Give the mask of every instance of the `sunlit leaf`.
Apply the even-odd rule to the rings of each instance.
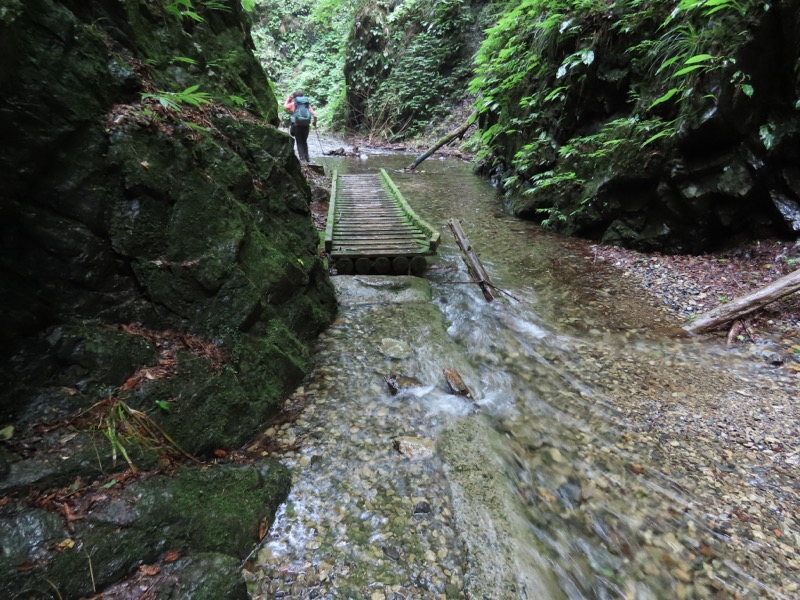
[[[672,75],[673,78],[682,76],[698,69],[705,68],[705,65],[691,65],[693,66],[688,66],[681,69]]]
[[[716,58],[712,55],[708,54],[700,54],[691,57],[685,61],[686,65],[694,64],[700,62],[705,62],[711,59]]]
[[[656,106],[671,99],[673,97],[680,92],[680,88],[673,88],[652,103],[648,108],[651,109]]]

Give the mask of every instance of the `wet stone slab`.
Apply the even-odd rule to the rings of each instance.
[[[272,432],[282,444],[298,448],[282,457],[293,472],[293,488],[267,538],[249,563],[247,578],[254,598],[464,598],[464,551],[456,533],[447,479],[432,440],[442,421],[465,414],[470,409],[464,399],[447,393],[441,364],[455,360],[456,348],[449,341],[440,311],[429,303],[430,293],[427,282],[413,278],[370,278],[367,284],[354,278],[337,277],[337,290],[346,301],[335,324],[321,339],[313,379],[297,391],[291,402],[302,402],[304,408],[295,422]],[[396,371],[415,374],[426,385],[391,394],[383,374]],[[395,340],[411,350],[403,353],[381,352],[385,339]],[[395,300],[406,295],[401,305],[384,303],[386,295]],[[425,451],[400,452],[412,447]]]
[[[429,282],[421,278],[410,276],[391,276],[365,275],[349,276],[344,275],[333,277],[332,279],[340,306],[383,303],[400,304],[432,301],[432,292]]]

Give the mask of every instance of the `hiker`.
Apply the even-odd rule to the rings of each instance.
[[[300,160],[305,162],[309,162],[309,156],[307,140],[310,130],[312,124],[315,128],[317,124],[317,118],[314,110],[311,106],[308,98],[300,91],[296,91],[284,102],[284,109],[292,114],[290,129],[290,133],[295,139]]]

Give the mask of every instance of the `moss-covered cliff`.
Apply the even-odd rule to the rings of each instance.
[[[488,25],[490,3],[483,0],[361,0],[354,2],[314,2],[310,0],[257,0],[258,23],[255,29],[260,48],[259,55],[267,68],[276,75],[277,85],[287,93],[299,87],[312,97],[315,107],[321,110],[321,122],[333,127],[365,134],[377,141],[406,138],[423,133],[430,134],[450,112],[453,106],[465,101],[467,83],[472,76],[471,61],[482,37],[481,29]]]
[[[276,129],[276,104],[263,73],[253,56],[238,1],[211,10],[196,2],[197,18],[171,14],[162,2],[110,0],[94,3],[39,1],[11,4],[1,14],[0,122],[4,143],[0,151],[0,189],[4,251],[0,263],[4,285],[2,335],[4,356],[12,355],[22,339],[77,317],[108,325],[137,321],[156,329],[172,328],[209,338],[271,371],[268,395],[274,400],[297,380],[306,364],[306,343],[329,321],[336,305],[316,250],[317,238],[307,206],[309,191],[292,151],[291,139]],[[259,384],[250,392],[256,399],[264,391]],[[243,347],[259,347],[251,354]]]
[[[508,4],[481,48],[473,91],[479,95],[480,124],[485,150],[483,168],[502,185],[514,213],[539,220],[558,231],[649,250],[701,252],[738,238],[775,234],[795,236],[800,232],[800,176],[797,151],[800,132],[798,74],[798,4],[704,0],[599,3],[552,0],[519,0]]]
[[[252,53],[252,44],[239,1],[99,0],[8,0],[0,3],[0,230],[2,235],[0,317],[0,423],[5,441],[0,443],[0,496],[23,497],[77,480],[77,488],[129,466],[123,456],[139,467],[156,466],[160,457],[150,434],[161,431],[182,450],[203,458],[217,449],[236,447],[251,437],[310,368],[309,344],[337,310],[332,288],[316,251],[318,237],[308,210],[310,191],[293,152],[291,138],[277,129],[277,107],[265,75]],[[4,541],[3,573],[18,573],[19,564],[33,563],[0,594],[18,594],[13,585],[51,580],[71,597],[93,591],[87,580],[62,588],[53,569],[52,542],[36,527],[11,564],[5,542],[20,537],[14,503],[0,505],[0,537]],[[101,535],[77,540],[80,556],[106,552]],[[275,508],[288,483],[288,472],[273,469],[280,492],[264,505]],[[109,576],[118,576],[135,567],[135,558]],[[254,534],[261,512],[245,525]]]

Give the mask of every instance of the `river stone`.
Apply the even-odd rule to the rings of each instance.
[[[414,377],[395,373],[391,373],[384,376],[384,380],[389,388],[392,395],[396,395],[397,393],[407,389],[421,387],[425,386],[421,381]]]
[[[383,553],[389,558],[394,561],[400,560],[400,553],[395,547],[391,546],[383,546],[382,549]]]
[[[415,505],[413,512],[414,515],[429,514],[431,510],[430,504],[426,501],[421,501]]]
[[[413,353],[413,351],[407,343],[400,340],[389,338],[382,338],[380,345],[380,352],[391,358],[400,359],[409,358]]]
[[[397,451],[411,460],[426,460],[432,458],[435,454],[435,443],[431,440],[422,438],[410,437],[398,437],[394,441],[394,446]]]

